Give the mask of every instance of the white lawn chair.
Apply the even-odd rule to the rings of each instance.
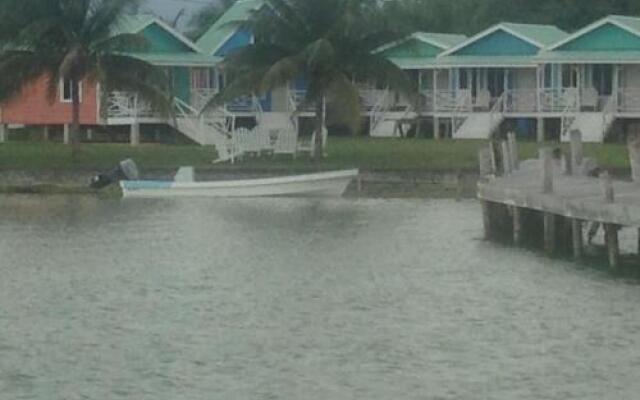
[[[276,154],[291,154],[295,159],[297,148],[297,140],[298,140],[296,132],[290,130],[280,129],[276,129],[277,134],[274,146],[273,153]]]
[[[298,141],[298,149],[297,147],[298,152],[305,152],[311,154],[313,154],[315,144],[316,136],[316,131],[315,131],[308,140],[302,139]],[[326,155],[326,147],[328,135],[328,131],[327,131],[326,127],[322,129],[322,147],[323,155],[327,156]]]
[[[581,108],[596,111],[598,110],[599,100],[599,95],[597,91],[594,87],[589,87],[582,89],[580,101]]]
[[[474,108],[478,110],[485,111],[490,109],[491,105],[490,106],[491,100],[491,93],[487,90],[482,90],[477,92],[475,100]]]

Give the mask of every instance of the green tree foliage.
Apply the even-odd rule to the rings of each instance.
[[[203,7],[193,14],[188,23],[189,28],[186,33],[186,34],[190,39],[195,40],[202,36],[237,0],[220,0]]]
[[[512,22],[552,24],[568,31],[574,31],[608,14],[640,15],[640,0],[599,0],[595,1],[577,0],[417,0],[392,0],[385,3],[387,10],[399,24],[408,25],[413,30],[474,34],[496,23],[506,21]]]
[[[357,82],[378,82],[402,91],[411,91],[411,84],[403,71],[380,54],[374,51],[382,45],[399,38],[404,34],[390,29],[386,16],[376,0],[265,0],[266,6],[252,16],[246,27],[256,35],[255,43],[239,50],[228,57],[223,66],[230,74],[230,81],[220,96],[214,98],[214,104],[246,94],[263,93],[288,84],[294,80],[303,77],[308,83],[306,103],[315,105],[316,115],[315,131],[317,131],[314,155],[321,155],[321,130],[324,126],[325,104],[331,104],[331,118],[336,122],[341,122],[349,126],[353,132],[358,131],[360,122],[360,100]]]
[[[17,95],[25,85],[44,76],[48,78],[48,91],[51,102],[57,97],[59,81],[70,80],[72,109],[71,128],[71,143],[75,153],[78,142],[80,103],[79,83],[84,80],[99,83],[105,92],[116,90],[130,90],[138,93],[154,106],[166,110],[169,102],[166,93],[167,79],[162,71],[143,61],[126,55],[125,50],[143,50],[147,44],[143,36],[130,34],[115,34],[125,12],[136,5],[137,0],[2,0],[0,7],[0,93],[0,102],[8,100]]]

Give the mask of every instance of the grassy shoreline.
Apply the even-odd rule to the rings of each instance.
[[[191,165],[199,169],[227,171],[300,171],[324,169],[359,168],[366,171],[408,171],[446,171],[477,170],[477,150],[488,142],[480,140],[453,141],[449,140],[437,141],[422,139],[393,139],[351,138],[330,138],[326,158],[315,164],[305,155],[297,157],[264,155],[259,157],[247,157],[233,164],[211,164],[215,156],[215,148],[187,145],[162,145],[152,144],[133,147],[123,144],[82,144],[79,156],[72,158],[70,147],[60,144],[37,142],[16,142],[0,144],[0,171],[99,171],[112,168],[122,159],[133,158],[142,170],[170,170],[185,165]],[[619,144],[585,144],[585,155],[596,159],[603,167],[618,170],[629,168],[626,146]],[[536,157],[538,143],[522,142],[518,145],[521,159]],[[557,143],[544,144],[556,147]]]

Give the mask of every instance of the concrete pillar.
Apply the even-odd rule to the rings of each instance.
[[[545,122],[543,117],[538,117],[537,120],[537,140],[540,144],[541,143],[545,141]]]
[[[67,145],[70,144],[70,126],[69,124],[65,124],[63,128],[63,143]]]
[[[130,142],[131,146],[138,146],[140,143],[140,127],[139,123],[133,123],[130,128]]]
[[[6,143],[8,139],[7,137],[8,135],[8,130],[6,125],[4,124],[0,124],[0,143]]]
[[[43,141],[48,142],[50,139],[50,129],[48,125],[45,125],[43,128]]]
[[[434,116],[433,121],[433,133],[434,139],[440,139],[440,122],[439,118]]]
[[[92,141],[93,139],[93,129],[91,128],[87,128],[86,135],[86,137],[88,141]]]

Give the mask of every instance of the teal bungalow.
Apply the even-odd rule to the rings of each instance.
[[[569,130],[580,129],[586,141],[600,142],[608,137],[609,132],[622,134],[633,128],[640,117],[640,18],[619,16],[608,16],[580,30],[549,47],[538,56],[538,62],[544,65],[544,76],[542,80],[540,112],[547,121],[551,113],[561,108],[559,136],[563,140],[567,140]]]
[[[434,113],[435,121],[443,119],[447,122],[448,136],[455,138],[485,138],[500,126],[505,119],[523,120],[528,118],[536,120],[538,116],[537,105],[537,95],[540,84],[540,71],[536,57],[542,49],[565,38],[567,34],[554,26],[544,25],[501,23],[478,34],[439,55],[436,61],[437,66],[436,75],[445,73],[449,79],[446,85],[434,87]],[[441,131],[439,123],[437,132]]]

